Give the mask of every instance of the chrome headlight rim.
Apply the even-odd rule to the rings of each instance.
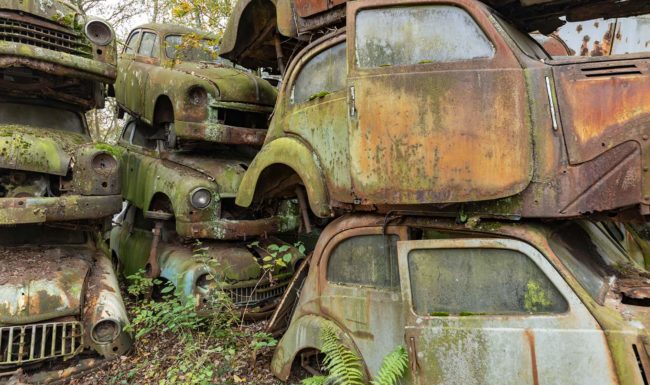
[[[89,40],[94,44],[100,46],[108,46],[115,40],[115,36],[113,31],[110,25],[106,22],[102,20],[98,19],[94,19],[87,21],[84,27],[84,33]],[[95,25],[99,25],[103,31],[93,31]]]
[[[108,318],[104,318],[99,321],[93,325],[90,332],[90,336],[92,340],[95,344],[101,345],[105,345],[110,344],[117,340],[122,332],[122,327],[119,320],[110,317]],[[109,322],[114,329],[113,332],[110,336],[110,340],[106,340],[103,338],[98,337],[97,332],[98,327],[103,325]]]
[[[205,187],[197,187],[191,191],[189,195],[189,199],[191,207],[198,210],[202,210],[208,208],[211,204],[213,199],[212,196],[212,191]],[[197,203],[199,197],[195,196],[200,193],[200,194],[205,194],[203,198],[207,197],[207,200],[204,200],[204,203]],[[197,198],[195,201],[195,197]]]

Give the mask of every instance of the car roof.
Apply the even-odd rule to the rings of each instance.
[[[197,29],[188,27],[183,25],[176,24],[160,23],[146,23],[139,26],[133,29],[149,29],[154,30],[164,35],[173,34],[178,34],[182,35],[189,34],[195,34],[204,36],[210,39],[215,39],[217,36],[207,31]]]

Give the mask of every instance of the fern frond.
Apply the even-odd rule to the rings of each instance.
[[[325,385],[327,378],[327,376],[312,376],[314,377],[307,378],[302,380],[301,383],[303,385]]]
[[[360,359],[354,352],[349,349],[340,341],[336,332],[333,327],[326,325],[321,332],[322,346],[322,351],[325,355],[323,363],[329,372],[328,379],[334,379],[337,384],[342,385],[364,385],[364,378]]]
[[[404,374],[408,366],[408,356],[404,346],[400,346],[385,357],[375,379],[370,383],[373,385],[396,385],[398,381]]]

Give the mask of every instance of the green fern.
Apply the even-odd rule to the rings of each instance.
[[[373,385],[396,385],[398,381],[404,374],[408,366],[408,356],[404,346],[400,346],[385,357],[375,379],[370,383]]]
[[[343,344],[340,340],[335,329],[329,325],[326,325],[321,332],[322,346],[322,351],[325,355],[323,363],[329,372],[328,379],[334,379],[336,384],[343,385],[364,385],[364,378],[360,358],[352,351]]]
[[[312,376],[314,377],[307,378],[302,380],[301,383],[303,385],[325,385],[327,380],[327,376]]]

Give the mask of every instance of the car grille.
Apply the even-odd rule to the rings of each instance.
[[[284,282],[277,282],[272,285],[269,283],[265,283],[254,286],[234,288],[225,289],[230,296],[235,306],[243,307],[246,306],[252,306],[270,299],[282,296],[284,293],[290,281]]]
[[[16,365],[60,357],[69,358],[83,351],[83,327],[81,323],[73,321],[71,322],[60,322],[18,326],[0,327],[0,366]]]
[[[33,24],[23,20],[16,20],[4,16],[0,16],[0,41],[4,41],[29,45],[89,58],[92,58],[92,51],[91,47],[84,37],[79,34],[72,31],[68,33],[49,28],[39,25]]]

